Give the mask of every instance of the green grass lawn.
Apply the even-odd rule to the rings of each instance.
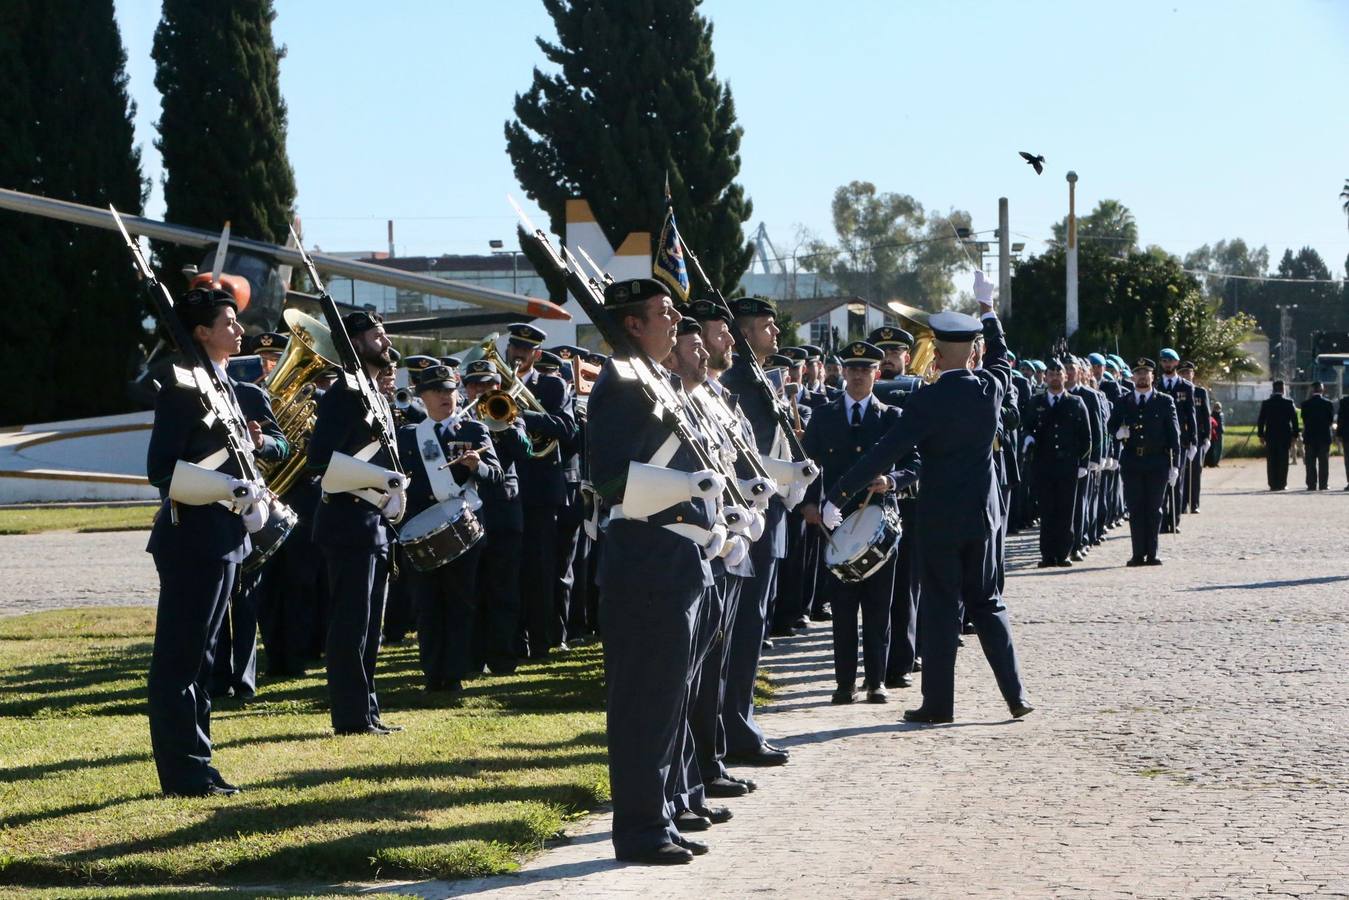
[[[55,507],[0,510],[0,535],[27,534],[49,531],[77,531],[82,532],[140,530],[149,528],[157,507],[152,505],[134,506],[74,507]]]
[[[1257,425],[1234,425],[1226,427],[1223,437],[1224,458],[1265,458],[1265,448],[1256,435]],[[1340,451],[1337,443],[1332,442],[1331,451],[1331,456],[1340,456]]]
[[[258,701],[243,707],[225,700],[212,716],[217,765],[244,793],[227,799],[165,799],[160,796],[149,749],[144,693],[155,611],[140,608],[61,611],[0,620],[0,886],[0,895],[15,895],[8,886],[25,886],[24,897],[161,896],[133,885],[184,885],[161,895],[214,891],[190,886],[318,885],[307,896],[332,894],[324,885],[388,877],[465,877],[508,871],[572,817],[608,799],[600,648],[582,647],[544,663],[524,666],[513,676],[474,679],[459,700],[433,699],[420,690],[415,644],[385,648],[379,661],[378,684],[387,720],[407,730],[387,737],[335,737],[330,729],[322,674],[262,683]],[[37,889],[44,885],[88,886],[89,893]],[[265,896],[269,891],[241,890],[221,896]]]

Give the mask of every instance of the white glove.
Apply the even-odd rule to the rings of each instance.
[[[724,476],[712,470],[701,470],[688,474],[690,499],[712,499],[718,497],[724,491],[726,482]]]
[[[1093,474],[1099,473],[1101,471],[1102,467],[1101,463],[1097,462],[1088,462],[1088,470]]]
[[[1192,445],[1186,450],[1186,457],[1187,461],[1193,460],[1196,455],[1198,451],[1198,446]]]
[[[840,509],[831,502],[826,502],[821,514],[822,521],[826,528],[830,530],[834,530],[842,524],[843,516]]]
[[[713,527],[707,546],[704,546],[703,551],[706,559],[710,560],[719,556],[728,538],[728,533],[724,525],[718,524]]]
[[[755,509],[750,509],[750,521],[748,529],[745,535],[749,542],[755,542],[763,535],[766,525],[766,518],[762,511]]]
[[[1178,467],[1171,467],[1168,472],[1168,484],[1174,486],[1178,480],[1180,473]]]
[[[733,568],[741,564],[749,553],[749,542],[741,535],[730,535],[726,541],[721,551],[720,555],[727,568]]]
[[[1120,440],[1126,440],[1129,436],[1130,430],[1128,425],[1122,425],[1115,433],[1116,438]]]
[[[767,508],[773,495],[777,494],[779,490],[777,483],[771,478],[758,477],[740,481],[741,492],[752,507],[762,510]]]
[[[380,511],[389,522],[395,522],[401,517],[404,505],[405,494],[402,490],[391,492]]]
[[[1023,453],[1027,451],[1035,442],[1034,435],[1028,435],[1024,438],[1022,449]]]
[[[236,512],[242,512],[248,507],[259,503],[265,498],[266,488],[261,483],[238,479],[230,479],[230,490],[234,496],[231,502]]]
[[[269,509],[266,503],[256,502],[244,508],[240,514],[248,534],[254,534],[261,530],[268,518]]]
[[[1077,470],[1077,478],[1085,478],[1088,472],[1088,468],[1084,466],[1080,466]]]
[[[732,534],[748,534],[752,524],[752,512],[742,507],[731,505],[723,506],[722,513],[728,532]]]
[[[409,479],[407,475],[390,469],[385,471],[384,475],[389,492],[395,492],[400,493],[405,491],[409,483]]]
[[[798,484],[790,489],[784,499],[784,505],[789,510],[793,509],[802,502],[809,486],[809,482],[798,483]]]
[[[1110,471],[1118,471],[1120,464],[1118,458],[1110,458],[1108,461]]]
[[[975,274],[974,289],[975,297],[979,304],[992,308],[993,302],[994,286],[992,282],[988,281],[981,270],[976,270]]]

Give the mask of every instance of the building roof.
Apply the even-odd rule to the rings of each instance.
[[[513,264],[511,252],[503,252],[500,254],[466,255],[414,256],[371,258],[364,260],[382,266],[404,271],[433,274],[438,273],[499,271],[507,273],[515,271],[522,276],[533,273],[533,268],[527,259],[517,253],[520,258]]]
[[[855,304],[864,304],[892,316],[892,311],[883,304],[854,295],[835,295],[837,296],[816,297],[792,300],[775,300],[778,308],[792,317],[795,322],[805,324],[824,316],[841,306]]]

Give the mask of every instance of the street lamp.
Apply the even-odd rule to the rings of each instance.
[[[508,253],[511,255],[512,263],[512,292],[515,293],[517,288],[517,281],[518,269],[517,256],[520,251],[515,249],[509,250],[504,250],[504,241],[497,239],[489,239],[489,247],[494,256],[504,255]]]
[[[1073,171],[1069,171],[1066,176],[1069,187],[1069,207],[1067,227],[1066,274],[1066,295],[1065,328],[1067,337],[1071,337],[1079,329],[1078,284],[1078,259],[1075,208],[1075,185],[1079,176]]]

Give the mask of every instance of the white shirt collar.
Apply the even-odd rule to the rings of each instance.
[[[860,401],[855,400],[849,395],[844,393],[845,405],[845,413],[850,423],[851,421],[854,406],[861,406],[861,415],[865,417],[869,409],[869,404],[873,396],[869,394]]]
[[[1146,391],[1138,390],[1135,391],[1137,400],[1145,402],[1149,401],[1154,390],[1150,389]]]

